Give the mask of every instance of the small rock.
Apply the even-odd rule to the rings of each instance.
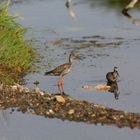
[[[42,97],[44,94],[44,92],[40,91],[39,92],[41,95]]]
[[[18,89],[17,85],[13,85],[15,86],[11,86],[12,90],[14,91],[18,90]]]
[[[66,102],[64,98],[62,96],[56,95],[55,97],[57,101],[57,102],[64,103]]]
[[[70,109],[68,113],[70,115],[71,115],[76,111],[74,109]]]
[[[27,93],[31,92],[30,91],[30,89],[26,88],[24,88],[24,92]]]
[[[51,108],[49,111],[50,114],[54,114],[54,112]]]
[[[54,113],[55,112],[51,109],[45,113],[48,115],[53,115]]]

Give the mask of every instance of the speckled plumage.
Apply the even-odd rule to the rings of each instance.
[[[50,71],[46,72],[45,71],[45,75],[55,76],[59,76],[58,84],[58,88],[60,91],[62,95],[64,92],[63,88],[62,84],[63,86],[62,81],[64,76],[70,72],[72,66],[73,60],[77,58],[77,55],[76,57],[72,51],[71,54],[69,56],[69,62],[61,65]]]
[[[56,76],[62,76],[62,77],[68,73],[69,73],[71,66],[72,65],[68,63],[64,63],[66,64],[63,64],[50,71],[46,72],[45,75]]]
[[[55,76],[59,76],[62,77],[70,72],[70,68],[71,70],[73,60],[77,58],[76,57],[73,52],[72,52],[69,57],[69,62],[61,65],[52,70],[45,73],[45,75]]]
[[[116,82],[118,80],[119,74],[117,70],[116,71],[117,67],[114,67],[114,71],[113,72],[109,72],[106,74],[106,78],[108,82]]]

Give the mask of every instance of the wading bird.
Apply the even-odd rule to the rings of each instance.
[[[119,76],[119,74],[117,70],[117,67],[114,67],[114,71],[113,72],[109,72],[106,74],[106,78],[108,82],[116,82]]]
[[[62,80],[63,82],[63,77],[70,72],[71,68],[72,68],[73,60],[77,59],[79,57],[75,55],[73,51],[72,51],[69,56],[69,62],[61,65],[50,71],[46,72],[45,71],[45,75],[54,76],[59,76],[58,83],[58,88],[62,94],[64,92],[63,87]]]

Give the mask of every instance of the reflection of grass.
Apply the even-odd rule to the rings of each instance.
[[[20,24],[18,24],[14,21],[15,17],[12,17],[8,15],[8,4],[1,4],[0,7],[0,73],[1,81],[6,83],[10,83],[17,82],[22,72],[24,72],[30,67],[32,58],[32,50],[33,49],[29,48],[29,44],[24,40],[24,36],[25,30]]]
[[[106,1],[106,5],[111,8],[111,7],[114,8],[122,9],[128,4],[132,1],[131,0],[125,1],[127,0],[104,0]],[[140,5],[138,2],[136,5],[137,8],[140,7]]]
[[[122,10],[131,0],[126,1],[128,0],[97,0],[99,1],[95,0],[87,0],[90,1],[91,6],[93,6],[94,8],[95,4],[95,3],[101,6],[103,6],[107,7],[111,9],[112,8],[118,10]],[[136,9],[140,8],[140,3],[138,2],[135,6],[135,8],[138,8]]]
[[[128,1],[124,0],[105,0],[106,2],[107,7],[113,8],[122,9],[128,4]]]

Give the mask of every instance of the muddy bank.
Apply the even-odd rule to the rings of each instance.
[[[109,125],[113,125],[121,128],[124,127],[136,128],[140,129],[140,114],[138,113],[132,113],[126,112],[104,107],[104,106],[94,103],[90,103],[86,101],[80,101],[72,98],[66,95],[62,96],[59,95],[46,93],[41,91],[37,88],[38,89],[31,89],[25,88],[19,85],[11,86],[0,85],[0,107],[2,110],[11,109],[11,113],[15,111],[20,111],[23,113],[32,113],[32,114],[50,118],[58,118],[62,120],[68,120],[78,122],[83,122],[93,124]]]

